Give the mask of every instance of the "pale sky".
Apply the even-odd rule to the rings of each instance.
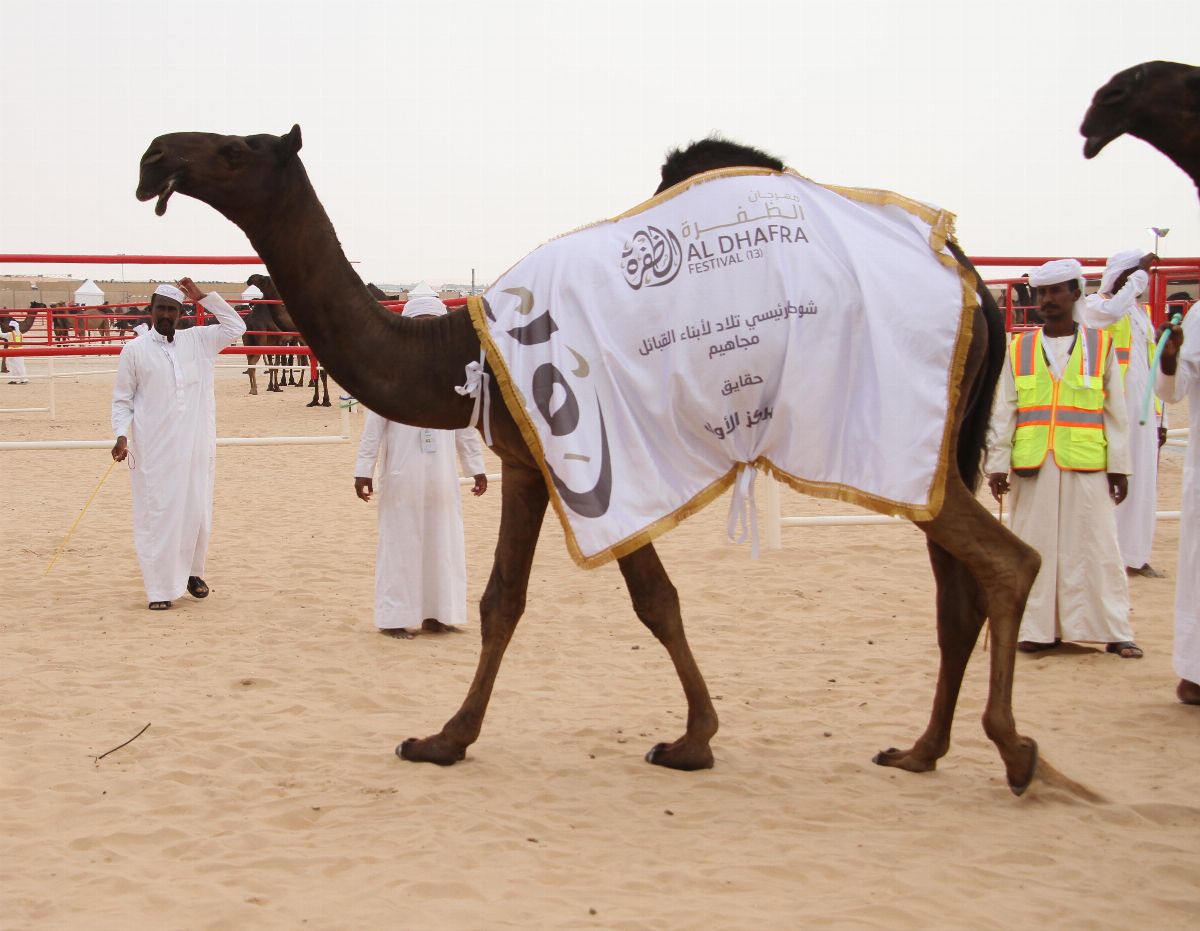
[[[1198,63],[1200,4],[1192,0],[1055,2],[723,0],[429,0],[423,3],[346,0],[109,0],[103,3],[0,0],[0,132],[0,252],[76,253],[251,254],[244,234],[206,205],[177,195],[162,219],[133,198],[139,158],[155,135],[186,129],[241,134],[303,129],[302,159],[345,247],[364,279],[385,282],[490,280],[548,238],[631,207],[653,193],[665,151],[713,132],[766,149],[815,181],[892,189],[956,212],[960,242],[971,255],[1097,255],[1154,244],[1148,226],[1170,227],[1161,254],[1200,256],[1200,210],[1193,184],[1176,166],[1140,140],[1122,136],[1093,161],[1084,161],[1078,127],[1093,92],[1115,72],[1151,58]],[[125,277],[243,278],[249,269],[125,266]],[[120,277],[119,266],[0,266],[0,273],[34,272]]]

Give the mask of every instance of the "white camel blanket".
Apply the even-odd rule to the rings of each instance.
[[[876,511],[928,520],[940,507],[949,454],[949,414],[955,403],[975,297],[944,245],[954,219],[947,213],[887,192],[828,188],[791,173],[732,168],[699,176],[619,216],[550,241],[506,272],[470,310],[501,389],[544,473],[575,560],[592,567],[643,545],[719,495],[748,467],[764,469],[800,491],[852,501]]]

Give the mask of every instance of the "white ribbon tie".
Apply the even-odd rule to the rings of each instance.
[[[493,442],[490,427],[490,395],[489,384],[491,376],[485,371],[486,350],[481,348],[481,354],[478,362],[471,362],[465,366],[466,380],[464,386],[456,386],[455,390],[460,396],[472,396],[475,402],[470,423],[472,427],[479,428],[482,412],[482,431],[485,444],[491,448]]]
[[[752,464],[744,463],[741,471],[734,483],[727,526],[727,532],[730,539],[737,544],[743,544],[748,538],[751,544],[751,555],[753,559],[759,559],[759,544],[756,503],[754,496],[754,485],[758,472]]]

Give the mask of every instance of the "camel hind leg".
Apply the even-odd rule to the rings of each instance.
[[[480,603],[482,647],[475,675],[463,703],[438,734],[421,739],[409,738],[396,748],[396,753],[405,760],[450,765],[464,758],[466,750],[478,737],[503,656],[524,608],[533,558],[549,497],[540,473],[534,467],[515,467],[505,464],[502,474],[502,509],[499,535],[491,575]]]
[[[687,727],[684,735],[672,743],[658,743],[646,755],[646,760],[653,764],[681,770],[707,769],[713,767],[713,755],[709,743],[718,730],[718,719],[705,682],[686,640],[677,593],[658,557],[653,545],[647,544],[618,561],[637,615],[643,623],[666,648],[682,684],[688,707]]]
[[[256,380],[256,368],[262,356],[250,356],[247,358],[248,366],[244,373],[249,376],[250,388],[250,395],[258,395]]]
[[[931,719],[925,731],[912,748],[905,750],[890,748],[877,754],[873,762],[914,772],[935,770],[937,761],[948,752],[954,712],[966,667],[985,619],[986,607],[981,589],[965,566],[931,538],[927,543],[936,585],[936,609],[940,665]]]
[[[1012,688],[1018,630],[1028,594],[1040,564],[1038,553],[995,520],[955,475],[948,480],[944,505],[935,520],[917,524],[927,535],[938,588],[938,629],[941,663],[931,719],[925,733],[908,751],[888,750],[876,756],[876,763],[918,771],[932,769],[948,749],[951,724],[962,678],[985,613],[991,623],[992,640],[988,696],[983,718],[984,730],[1000,751],[1010,788],[1020,796],[1032,781],[1038,756],[1036,742],[1017,733],[1012,707]]]

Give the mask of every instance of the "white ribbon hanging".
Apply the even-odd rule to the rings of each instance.
[[[757,512],[754,494],[754,486],[758,471],[749,463],[745,463],[733,487],[727,526],[727,532],[730,539],[737,544],[743,544],[748,538],[751,544],[751,555],[753,559],[759,559],[759,540],[757,522]]]
[[[491,376],[485,371],[486,350],[481,348],[481,354],[478,362],[472,362],[465,366],[466,380],[464,386],[456,386],[455,390],[460,396],[472,396],[475,402],[470,423],[471,427],[479,427],[482,413],[482,431],[485,444],[491,448],[493,444],[490,426],[490,395],[489,384]]]

